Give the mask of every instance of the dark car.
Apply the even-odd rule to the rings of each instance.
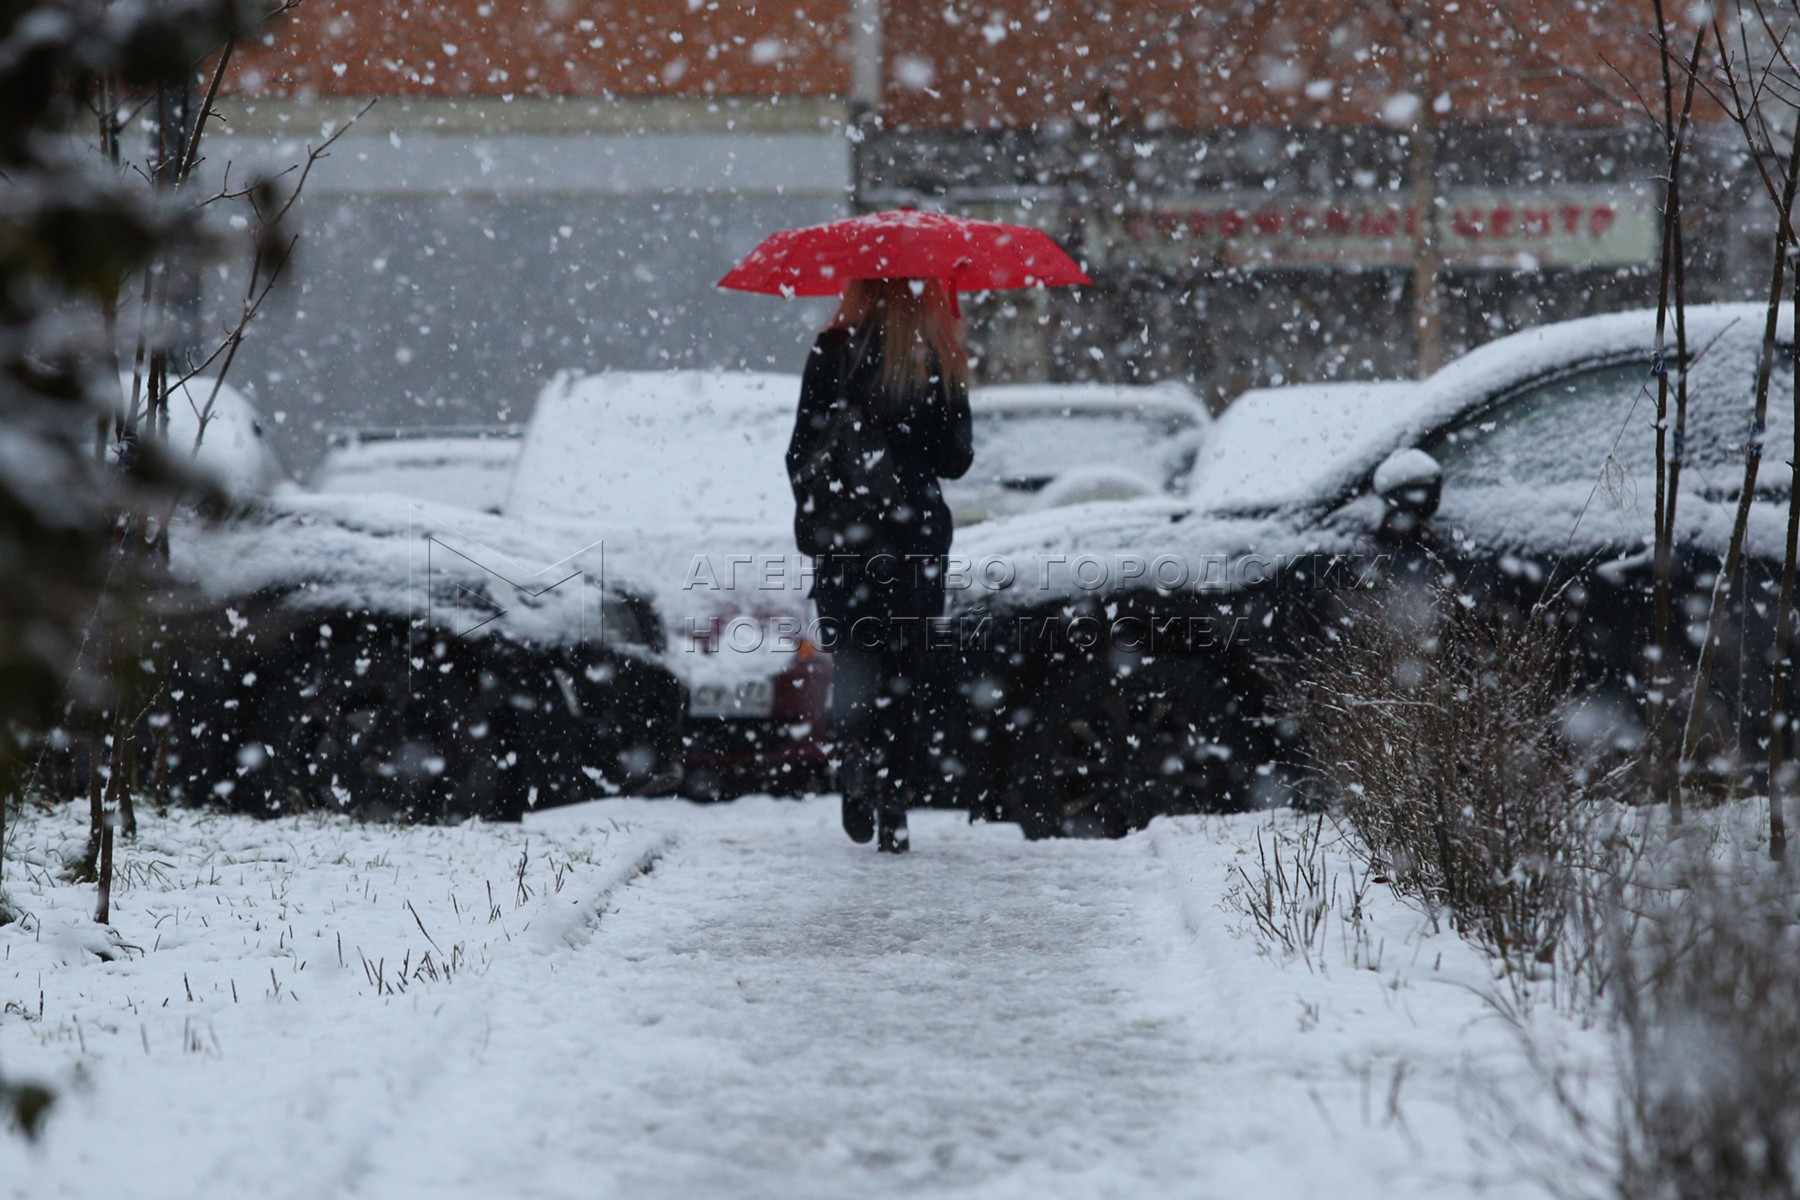
[[[1324,619],[1346,590],[1387,586],[1398,561],[1429,559],[1480,602],[1526,609],[1554,590],[1593,705],[1590,733],[1621,747],[1636,738],[1651,612],[1655,392],[1654,315],[1632,312],[1545,326],[1487,344],[1420,383],[1323,385],[1252,393],[1224,413],[1201,452],[1188,497],[1092,505],[984,523],[958,539],[952,652],[934,656],[936,705],[938,798],[1024,824],[1030,834],[1129,831],[1159,813],[1268,806],[1287,799],[1296,731],[1274,703],[1270,664]],[[1707,306],[1689,311],[1691,401],[1674,565],[1677,645],[1691,657],[1729,534],[1749,435],[1763,312],[1755,307]],[[1792,312],[1783,312],[1767,434],[1770,451],[1752,504],[1746,570],[1714,682],[1719,710],[1753,717],[1766,709],[1773,581],[1778,579],[1791,471],[1777,459],[1792,444]],[[1396,514],[1423,499],[1417,530],[1397,533]],[[1430,510],[1432,475],[1441,476],[1441,508]],[[1740,721],[1748,749],[1761,721]]]
[[[640,595],[562,563],[569,548],[557,535],[491,515],[389,495],[328,496],[294,491],[274,496],[220,527],[182,527],[173,540],[173,572],[185,585],[159,621],[170,662],[167,774],[170,791],[259,813],[321,808],[417,819],[517,818],[528,809],[623,792],[667,793],[678,783],[686,691],[664,661],[660,627]]]

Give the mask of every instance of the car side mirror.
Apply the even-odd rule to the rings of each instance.
[[[1390,523],[1396,532],[1410,532],[1433,515],[1439,507],[1442,485],[1442,467],[1430,454],[1416,448],[1407,448],[1391,454],[1375,469],[1372,488],[1391,510]]]
[[[1199,452],[1207,437],[1207,429],[1195,427],[1176,435],[1167,444],[1163,460],[1166,465],[1163,490],[1172,494],[1185,490],[1192,476]]]

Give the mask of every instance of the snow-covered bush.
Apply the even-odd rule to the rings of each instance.
[[[1348,828],[1386,883],[1447,916],[1456,930],[1518,968],[1553,960],[1564,932],[1574,869],[1586,859],[1588,774],[1578,748],[1565,734],[1564,711],[1573,694],[1561,668],[1561,646],[1552,626],[1534,619],[1504,619],[1481,612],[1447,588],[1399,589],[1348,605],[1342,615],[1313,634],[1286,669],[1286,700],[1300,718],[1313,767]]]
[[[1800,1189],[1800,892],[1793,877],[1780,867],[1748,859],[1734,863],[1689,862],[1660,873],[1648,871],[1631,890],[1632,904],[1617,913],[1615,961],[1611,987],[1621,1046],[1617,1193],[1626,1200],[1770,1200],[1792,1198]]]

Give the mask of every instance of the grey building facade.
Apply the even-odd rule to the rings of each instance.
[[[558,371],[711,366],[798,370],[824,305],[718,292],[716,278],[772,229],[846,216],[853,185],[842,105],[820,100],[762,101],[388,98],[360,118],[313,168],[292,215],[299,246],[281,287],[258,318],[231,375],[263,412],[284,458],[302,473],[323,452],[331,428],[463,424],[525,420],[539,388]],[[207,166],[215,182],[297,164],[361,104],[262,100],[231,104],[226,127],[207,141]],[[242,276],[208,272],[202,332],[227,324],[242,298]]]

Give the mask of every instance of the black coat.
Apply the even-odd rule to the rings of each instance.
[[[845,548],[866,562],[877,554],[893,556],[895,584],[875,580],[879,591],[913,590],[922,563],[941,562],[950,550],[953,524],[938,481],[966,474],[973,459],[972,424],[966,390],[935,374],[924,393],[903,397],[884,395],[880,384],[881,347],[878,339],[858,358],[851,332],[833,328],[821,332],[809,356],[786,460],[797,506],[796,530],[805,548],[807,515],[830,510],[836,523],[854,525],[859,532]],[[867,452],[855,456],[882,485],[872,488],[867,480],[838,480],[835,490],[806,479],[803,469],[834,420],[842,422],[846,413],[832,410],[848,401],[858,402],[852,429],[867,429]],[[867,590],[858,563],[835,557],[821,565],[812,591],[824,615],[839,593]],[[890,595],[872,607],[891,612],[924,608],[942,612],[942,580],[927,596]]]

